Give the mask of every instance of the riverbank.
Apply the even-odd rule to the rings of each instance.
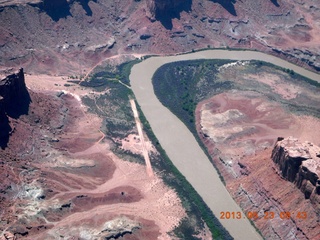
[[[260,52],[246,51],[208,50],[185,55],[162,57],[151,57],[133,67],[131,73],[130,78],[132,89],[135,94],[136,98],[158,139],[160,143],[167,153],[169,157],[177,168],[186,178],[196,190],[216,216],[220,216],[220,212],[237,212],[241,210],[226,190],[219,178],[217,173],[191,133],[183,123],[174,115],[160,103],[154,93],[151,81],[154,72],[161,66],[166,63],[178,61],[200,59],[220,59],[243,60],[256,60],[269,62],[287,69],[291,69],[296,73],[303,75],[315,81],[320,81],[320,76],[314,73],[275,57]],[[261,238],[256,232],[248,220],[244,218],[242,219],[226,219],[221,221],[224,227],[229,231],[231,235],[237,239],[257,239]]]

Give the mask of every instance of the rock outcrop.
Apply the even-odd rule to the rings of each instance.
[[[320,211],[320,178],[319,180],[320,172],[320,147],[316,146],[310,142],[306,142],[302,143],[296,138],[289,137],[285,139],[279,138],[273,150],[272,154],[272,158],[274,162],[278,165],[282,176],[289,181],[295,183],[298,188],[304,193],[306,199],[310,199],[310,200],[316,208],[317,211]]]
[[[320,61],[319,63],[320,58],[320,54],[314,53],[307,49],[299,49],[295,48],[288,50],[283,50],[279,48],[272,48],[273,52],[274,52],[280,55],[280,56],[284,56],[285,58],[290,60],[293,61],[296,59],[300,59],[303,63],[309,66],[313,69],[317,71],[320,71]]]
[[[13,118],[17,118],[23,114],[27,114],[30,101],[30,97],[25,84],[23,69],[21,68],[18,72],[14,73],[11,71],[7,72],[3,72],[2,75],[7,74],[9,75],[0,78],[0,139],[0,147],[5,147],[8,140],[9,135],[12,130],[9,123],[9,117]]]
[[[269,0],[248,1],[220,0],[194,1],[190,0],[151,0],[141,1],[137,0],[109,1],[85,0],[9,0],[0,2],[0,21],[4,30],[0,36],[0,65],[4,67],[16,67],[24,65],[30,73],[79,75],[79,61],[83,70],[89,70],[101,60],[121,52],[131,53],[170,54],[186,52],[196,49],[210,47],[218,48],[227,46],[233,48],[255,49],[278,56],[317,71],[320,69],[319,60],[318,27],[320,3],[310,0],[305,0],[302,5],[299,1],[281,0],[283,1]],[[112,48],[107,47],[91,52],[92,46],[105,46],[107,39],[114,36],[117,42]]]
[[[125,235],[126,234],[132,234],[132,232],[136,230],[141,228],[140,224],[127,218],[128,217],[121,217],[114,219],[105,223],[103,229],[100,234],[100,237],[102,237],[105,239],[116,239]]]

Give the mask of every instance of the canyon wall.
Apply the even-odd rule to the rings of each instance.
[[[311,202],[314,206],[317,212],[320,212],[320,182],[319,178],[320,174],[320,148],[317,146],[309,142],[301,142],[295,138],[290,137],[285,139],[279,138],[273,150],[272,154],[272,158],[279,168],[282,176],[289,181],[295,183],[298,188],[304,193],[306,199],[310,199]]]
[[[55,1],[43,0],[8,0],[0,2],[0,20],[3,29],[0,35],[0,67],[6,68],[23,66],[30,73],[78,75],[90,69],[104,59],[119,54],[174,54],[180,52],[188,52],[194,49],[211,47],[216,48],[232,48],[255,49],[281,57],[299,65],[305,66],[316,71],[320,69],[318,35],[320,27],[316,24],[320,19],[319,13],[320,3],[309,0],[303,2],[284,0],[280,1],[270,0],[266,1],[260,0],[256,1],[212,0],[203,1],[189,0],[151,0],[141,1],[135,0],[111,1],[83,0],[59,0]]]

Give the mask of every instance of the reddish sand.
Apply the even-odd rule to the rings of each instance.
[[[30,114],[17,120],[11,119],[11,123],[14,130],[6,150],[0,152],[1,159],[13,159],[5,165],[1,165],[2,176],[7,175],[6,180],[1,183],[5,187],[11,185],[11,189],[5,190],[3,203],[5,207],[2,217],[3,222],[0,226],[0,240],[7,234],[14,233],[20,239],[56,239],[60,236],[69,237],[97,237],[102,236],[105,222],[124,217],[141,227],[134,230],[132,235],[126,235],[126,239],[171,239],[167,233],[173,230],[185,215],[185,211],[182,206],[180,200],[174,191],[166,186],[155,173],[151,180],[145,170],[145,166],[135,163],[123,161],[111,152],[109,144],[99,129],[102,121],[97,116],[87,113],[79,98],[85,91],[75,86],[67,89],[71,94],[55,95],[64,88],[65,79],[57,78],[53,82],[50,77],[34,76],[27,76],[26,82],[31,91],[32,102],[29,109]]]
[[[271,160],[271,151],[275,142],[278,137],[284,137],[293,136],[298,138],[302,141],[309,141],[320,145],[320,136],[315,129],[320,129],[320,120],[309,116],[299,116],[288,113],[277,103],[268,101],[262,95],[252,92],[235,91],[217,95],[200,103],[196,108],[197,130],[201,138],[207,147],[214,162],[225,179],[228,190],[245,212],[258,212],[258,218],[253,221],[266,239],[319,239],[320,220],[310,202],[304,198],[303,193],[292,184],[279,176],[277,168]],[[293,213],[290,219],[280,219],[280,212],[288,212]],[[300,212],[307,212],[307,219],[301,219],[296,215]],[[264,217],[268,212],[276,215],[272,220]]]

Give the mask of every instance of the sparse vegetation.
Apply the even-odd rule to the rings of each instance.
[[[195,121],[194,111],[198,102],[212,95],[231,89],[232,85],[231,81],[219,81],[216,76],[218,72],[217,68],[222,65],[234,61],[226,60],[195,60],[193,61],[187,61],[177,62],[173,64],[167,64],[160,67],[153,76],[153,81],[155,92],[161,102],[166,106],[185,123],[192,132],[195,133],[194,123]]]
[[[109,82],[120,82],[126,85],[130,86],[130,84],[129,77],[132,66],[137,63],[141,61],[137,59],[135,60],[123,63],[118,66],[114,67],[110,66],[103,67],[105,68],[98,67],[94,74],[87,80],[81,83],[82,86],[90,87],[95,88],[96,91],[103,91],[107,86]]]
[[[235,77],[223,79],[219,76],[218,68],[224,64],[234,62],[230,60],[193,60],[191,61],[182,61],[163,65],[156,71],[153,77],[153,83],[156,94],[162,104],[167,107],[184,122],[191,132],[197,137],[194,122],[194,111],[196,106],[199,102],[222,92],[234,89],[259,92],[266,96],[271,100],[280,102],[289,108],[290,111],[320,116],[315,102],[306,105],[296,100],[287,101],[271,90],[269,86],[257,81],[247,80],[235,81]],[[289,69],[284,69],[262,61],[252,61],[242,70],[241,75],[248,73],[256,74],[256,72],[278,74],[283,80],[310,88],[315,87],[320,87],[320,83],[304,77]],[[277,72],[274,70],[280,70]]]
[[[258,91],[265,91],[269,87],[248,79],[246,85],[234,83],[233,79],[228,80],[222,79],[219,74],[218,68],[227,63],[234,62],[227,60],[194,60],[165,65],[158,69],[153,79],[156,93],[162,103],[178,116],[189,128],[197,138],[196,131],[194,125],[194,111],[198,102],[209,97],[231,89]],[[231,237],[224,229],[198,194],[185,178],[172,163],[160,145],[149,124],[138,105],[140,119],[149,138],[157,149],[160,155],[151,155],[154,170],[160,173],[165,183],[175,189],[182,201],[183,205],[187,211],[188,217],[182,220],[180,224],[172,234],[182,239],[198,239],[192,236],[198,233],[196,229],[203,228],[203,221],[207,224],[215,239],[231,239]],[[123,76],[129,76],[130,72],[129,63],[122,66],[121,71],[111,73],[106,70],[101,73],[97,72],[91,80],[88,85],[100,91],[105,91],[107,92],[94,98],[90,97],[84,98],[84,102],[95,112],[105,119],[102,127],[102,131],[112,138],[125,137],[135,126],[129,102],[129,96],[133,97],[131,90],[116,80],[121,79],[125,82]],[[267,71],[274,72],[275,69],[284,74],[289,79],[303,84],[307,84],[309,80],[302,80],[296,73],[292,79],[292,74],[288,74],[281,69],[275,68],[270,64],[259,61],[252,61],[244,70],[248,72]],[[115,142],[113,151],[122,158],[130,161],[143,162],[143,159],[139,156],[120,149],[119,144]],[[277,101],[286,102],[275,96],[274,94],[267,97],[273,98]],[[298,108],[293,101],[291,108]],[[289,101],[285,103],[289,106]],[[102,76],[110,76],[105,78]],[[199,141],[203,148],[203,144]]]
[[[153,77],[153,83],[155,92],[161,103],[176,115],[189,128],[210,160],[213,157],[208,154],[207,150],[196,132],[194,110],[198,103],[203,100],[218,94],[232,89],[244,91],[255,91],[265,96],[271,101],[276,101],[280,103],[290,111],[299,114],[307,114],[320,117],[320,113],[316,98],[312,99],[307,95],[302,94],[298,97],[305,99],[299,102],[299,98],[290,100],[284,99],[278,94],[272,90],[270,86],[261,82],[246,78],[246,74],[277,74],[284,81],[291,82],[305,87],[316,93],[315,87],[320,86],[320,84],[312,80],[303,77],[297,74],[289,74],[281,68],[262,61],[251,61],[245,66],[233,67],[226,71],[230,74],[221,75],[218,70],[219,67],[227,63],[235,62],[228,60],[194,60],[177,62],[164,65],[157,70]],[[223,177],[219,174],[221,180],[224,182]]]
[[[153,167],[156,172],[161,172],[161,176],[166,184],[174,189],[178,194],[181,199],[184,206],[187,209],[188,217],[182,221],[180,225],[172,234],[184,239],[198,239],[192,235],[197,234],[197,230],[203,228],[203,221],[208,225],[216,239],[231,239],[230,236],[193,188],[185,178],[172,163],[160,145],[157,139],[153,133],[150,126],[139,107],[137,105],[141,121],[148,136],[160,154],[151,156]],[[103,125],[101,129],[111,140],[117,138],[123,138],[134,130],[135,124],[129,101],[129,96],[133,98],[133,94],[131,90],[118,82],[103,78],[102,76],[114,76],[114,73],[110,73],[106,71],[102,71],[102,73],[97,72],[90,81],[82,84],[84,86],[86,85],[102,91],[106,91],[106,93],[95,96],[88,96],[83,98],[83,102],[89,107],[91,112],[92,111],[104,118]],[[118,143],[114,142],[113,150],[120,158],[141,163],[144,162],[143,158],[139,155],[120,149]],[[135,63],[128,63],[117,69],[122,69],[116,74],[120,76],[129,76],[131,66]],[[192,102],[188,103],[192,96],[185,96],[184,106],[188,109],[188,114],[192,114],[195,106]]]
[[[179,226],[175,229],[174,234],[183,239],[198,239],[192,236],[196,234],[196,228],[203,228],[202,220],[206,223],[215,239],[233,239],[226,230],[225,230],[219,221],[213,214],[196,191],[186,179],[173,164],[165,152],[160,145],[149,124],[139,106],[137,106],[140,115],[140,119],[149,138],[160,154],[156,160],[152,161],[159,172],[161,171],[161,176],[165,183],[173,188],[178,194],[184,206],[187,211],[189,220],[183,219]],[[194,224],[190,223],[190,219],[194,219],[198,226],[194,226]]]

